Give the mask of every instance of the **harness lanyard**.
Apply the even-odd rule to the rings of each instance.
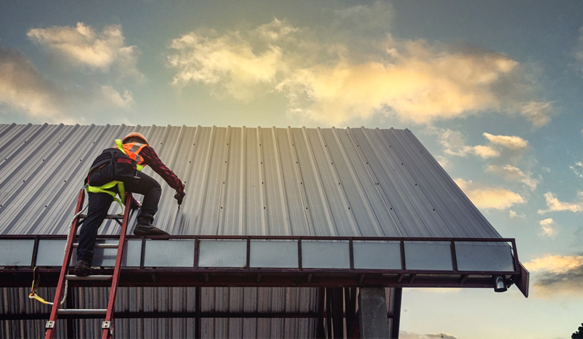
[[[32,282],[31,291],[28,298],[36,300],[44,304],[49,305],[53,305],[53,303],[52,302],[48,302],[38,295],[36,294],[36,290],[38,286],[40,278],[40,274],[38,274],[38,280],[36,280],[37,274],[36,272],[37,268],[36,265],[33,270],[33,278]]]

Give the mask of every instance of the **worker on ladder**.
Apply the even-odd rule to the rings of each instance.
[[[134,230],[134,235],[168,235],[168,233],[152,225],[161,195],[161,185],[154,179],[140,171],[147,164],[166,181],[170,187],[176,190],[175,198],[180,206],[185,195],[183,183],[159,158],[153,148],[149,146],[147,139],[139,133],[132,132],[122,139],[115,140],[116,147],[105,149],[94,161],[85,182],[88,195],[88,214],[81,228],[79,235],[79,244],[77,250],[77,263],[72,272],[78,276],[86,276],[90,274],[94,247],[98,229],[105,218],[111,204],[114,200],[119,201],[115,196],[119,193],[122,202],[126,191],[145,195],[137,219],[137,225]],[[131,208],[136,209],[141,205],[133,198]]]

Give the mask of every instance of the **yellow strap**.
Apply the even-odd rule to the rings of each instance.
[[[38,301],[44,304],[49,305],[53,305],[53,303],[52,302],[48,302],[41,297],[36,294],[35,292],[31,292],[29,296],[30,299],[33,299]]]
[[[111,195],[115,201],[119,204],[123,211],[123,202],[125,202],[125,187],[123,181],[113,181],[98,187],[94,186],[86,185],[85,187],[87,192],[94,193],[105,193]],[[108,190],[116,186],[117,184],[118,189],[118,193],[121,199],[122,200],[116,198],[116,193]]]
[[[37,267],[35,266],[33,270],[33,278],[31,288],[31,293],[29,294],[29,298],[32,299],[36,300],[44,304],[50,305],[54,305],[53,304],[52,302],[48,302],[41,297],[37,295],[35,290],[38,286],[38,281],[36,281],[36,271]]]
[[[115,143],[119,150],[120,149],[124,154],[128,155],[127,154],[124,149],[123,144],[121,139],[115,139]]]

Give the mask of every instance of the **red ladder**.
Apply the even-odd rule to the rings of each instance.
[[[129,219],[130,208],[125,207],[123,217],[118,215],[110,215],[106,218],[117,220],[122,219],[120,236],[118,244],[96,244],[95,248],[118,248],[113,275],[90,275],[86,277],[81,277],[67,274],[73,251],[78,226],[81,218],[86,217],[80,214],[84,199],[84,190],[80,190],[75,213],[76,216],[72,223],[67,241],[65,254],[60,274],[50,317],[46,324],[46,328],[45,339],[49,339],[53,338],[55,331],[55,325],[59,314],[105,314],[105,319],[102,324],[103,335],[102,339],[111,339],[113,336],[113,318],[114,308],[121,269],[121,265],[126,242],[127,227]],[[64,293],[64,288],[66,280],[79,280],[83,281],[110,280],[112,281],[107,309],[59,309],[60,303]],[[126,194],[125,206],[130,206],[131,200],[131,194]]]

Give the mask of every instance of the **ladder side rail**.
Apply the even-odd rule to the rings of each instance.
[[[79,217],[77,216],[72,222],[67,240],[65,253],[56,291],[50,317],[46,327],[47,327],[45,334],[45,339],[52,339],[55,332],[55,323],[58,316],[58,312],[63,294],[65,283],[65,278],[68,271],[72,254],[73,244],[75,241]],[[84,202],[84,189],[81,189],[79,193],[78,199],[75,211],[75,215],[78,215],[81,210]]]
[[[119,283],[121,268],[126,242],[126,238],[130,212],[131,211],[132,193],[126,193],[126,197],[123,220],[121,227],[119,242],[114,271],[112,278],[112,284],[110,290],[109,300],[105,320],[102,327],[103,333],[102,339],[108,339],[113,337],[113,316],[117,290]]]

